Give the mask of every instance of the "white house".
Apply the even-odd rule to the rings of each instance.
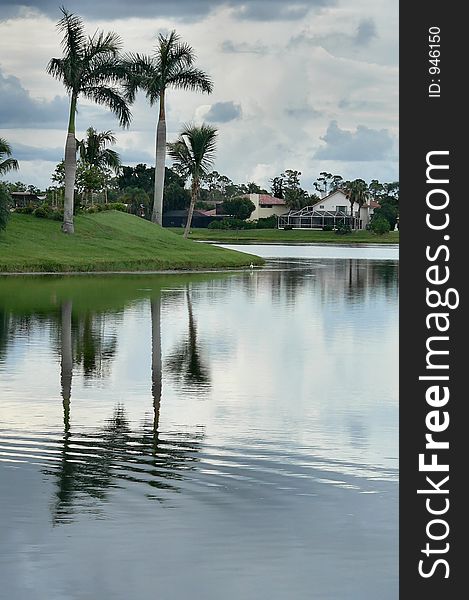
[[[255,209],[248,220],[249,221],[253,221],[262,218],[266,218],[274,215],[279,216],[287,212],[285,201],[282,199],[271,196],[267,194],[247,194],[242,197],[248,198],[255,205]]]
[[[293,225],[294,228],[321,228],[326,224],[331,224],[335,225],[342,220],[346,222],[350,221],[351,213],[351,205],[344,192],[339,189],[327,195],[313,205],[304,208],[298,211],[290,211],[288,217],[282,219],[278,226]],[[354,227],[360,229],[365,229],[370,220],[374,210],[380,206],[376,201],[371,200],[359,209],[357,204],[354,204],[354,212],[353,216],[355,220]]]

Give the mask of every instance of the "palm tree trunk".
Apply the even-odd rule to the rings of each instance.
[[[354,230],[354,221],[353,210],[354,202],[352,203],[351,201],[350,206],[351,204],[351,230]]]
[[[194,176],[192,186],[191,200],[189,208],[188,215],[185,228],[183,238],[187,239],[191,226],[192,219],[195,205],[198,195],[199,189],[199,183],[198,178]]]
[[[73,367],[72,342],[71,323],[72,325],[72,301],[68,300],[62,304],[61,311],[61,389],[63,401],[64,421],[65,431],[69,431],[70,421],[70,403]]]
[[[62,228],[63,233],[74,234],[73,214],[74,210],[74,192],[76,173],[77,168],[76,151],[75,124],[76,98],[72,96],[70,107],[70,112],[69,125],[65,148],[65,159],[64,163],[65,171],[65,187],[64,210],[64,216]]]
[[[163,89],[160,96],[160,108],[156,136],[155,178],[154,183],[154,199],[152,217],[152,222],[162,225],[163,203],[163,197],[165,174],[166,144],[166,129],[165,106],[165,93]]]

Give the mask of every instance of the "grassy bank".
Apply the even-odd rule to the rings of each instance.
[[[230,251],[186,240],[145,220],[120,212],[110,211],[94,214],[76,216],[76,235],[68,236],[60,232],[60,222],[37,218],[30,215],[12,214],[6,230],[0,233],[0,272],[130,271],[151,270],[168,270],[230,268],[247,266],[251,263],[262,264],[262,259],[247,254]]]
[[[190,238],[194,240],[219,241],[228,243],[233,242],[282,243],[288,242],[297,243],[325,243],[348,244],[364,243],[383,244],[394,244],[399,243],[399,232],[393,232],[380,236],[376,235],[371,232],[362,230],[353,232],[346,235],[338,235],[333,232],[329,232],[314,230],[296,230],[260,229],[233,231],[235,230],[214,230],[203,228],[192,228]],[[170,230],[180,235],[183,233],[182,228],[170,228]]]

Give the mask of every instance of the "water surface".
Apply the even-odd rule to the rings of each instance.
[[[150,276],[17,277],[0,279],[0,596],[17,600],[165,599],[235,600],[384,600],[397,598],[397,309],[398,265],[395,260],[303,258],[285,259],[284,255],[261,270],[223,274]]]

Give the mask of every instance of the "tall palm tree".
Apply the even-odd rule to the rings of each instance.
[[[128,100],[133,101],[136,92],[139,88],[143,90],[151,105],[159,101],[159,115],[156,134],[156,148],[154,198],[152,216],[152,221],[161,225],[162,221],[166,150],[166,116],[165,105],[167,88],[173,88],[211,93],[213,88],[212,82],[205,72],[194,67],[195,55],[193,48],[186,43],[182,42],[180,37],[174,30],[167,35],[159,34],[157,47],[153,56],[134,54],[129,55],[129,70],[135,75],[128,87]]]
[[[121,162],[119,154],[106,146],[116,144],[116,137],[112,131],[97,132],[93,127],[89,127],[86,132],[86,138],[78,142],[77,146],[80,154],[80,158],[88,164],[93,165],[99,168],[104,169],[108,168],[117,173],[121,166]]]
[[[213,163],[216,144],[217,129],[207,124],[202,124],[201,126],[189,125],[184,126],[183,130],[180,134],[176,142],[168,144],[168,151],[176,166],[182,174],[192,179],[191,190],[191,200],[183,238],[187,238],[190,228],[195,204],[199,196],[200,186],[200,181],[209,171]]]
[[[346,182],[344,186],[345,190],[345,194],[350,203],[351,207],[351,219],[352,229],[354,228],[353,207],[355,203],[358,204],[359,210],[365,204],[368,199],[369,195],[368,187],[365,181],[361,179],[356,179],[350,182]]]
[[[11,158],[12,150],[10,145],[5,138],[0,138],[0,176],[1,176],[12,170],[18,170],[19,167],[18,160]]]
[[[65,148],[65,185],[64,218],[62,229],[65,233],[74,233],[73,219],[74,191],[77,163],[77,144],[75,136],[75,117],[78,98],[82,96],[97,103],[108,107],[118,118],[121,126],[129,126],[131,114],[126,100],[121,92],[120,86],[127,78],[126,69],[118,54],[122,44],[119,37],[114,32],[105,33],[99,30],[90,37],[86,36],[81,18],[61,8],[63,16],[59,21],[57,27],[63,34],[63,58],[51,58],[47,68],[49,74],[62,81],[70,97],[70,108],[68,130]]]

